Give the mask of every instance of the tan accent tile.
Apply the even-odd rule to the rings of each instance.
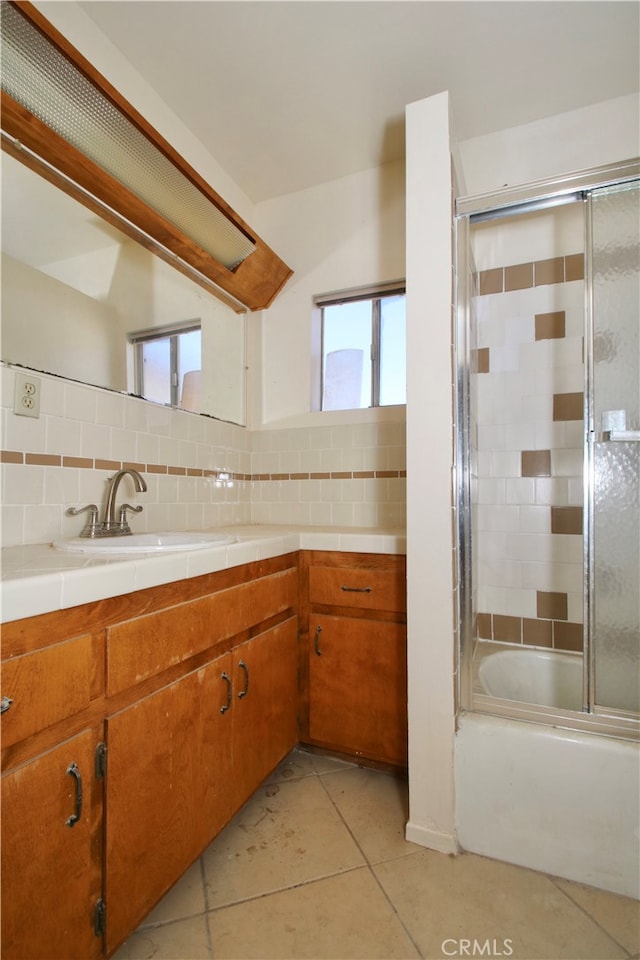
[[[505,291],[510,291],[528,288],[533,286],[533,264],[532,262],[505,267]]]
[[[186,468],[186,475],[190,477],[203,477],[203,470],[198,468]]]
[[[584,279],[584,256],[581,252],[580,254],[570,255],[565,257],[565,278],[566,282]]]
[[[479,272],[479,295],[485,295],[503,292],[503,268],[497,268]]]
[[[546,620],[523,618],[523,644],[545,647],[552,647],[552,621]]]
[[[626,949],[631,956],[640,954],[640,902],[636,900],[566,880],[555,879],[555,883],[559,887],[611,936]]]
[[[24,455],[22,452],[12,451],[8,451],[4,450],[0,452],[0,462],[5,463],[20,463],[20,464],[24,462]]]
[[[63,467],[84,468],[94,469],[94,463],[93,459],[70,456],[63,456],[62,463]]]
[[[471,372],[476,374],[489,372],[489,362],[490,358],[489,353],[489,348],[480,348],[482,349],[472,350],[470,358]]]
[[[493,614],[493,639],[497,641],[517,643],[521,643],[522,637],[522,623],[521,618],[517,617]]]
[[[565,337],[565,311],[556,311],[554,312],[544,313],[535,315],[535,337],[536,341],[548,339],[557,339]]]
[[[142,472],[146,470],[146,465],[142,463],[134,462],[128,462],[126,461],[122,463],[122,469],[134,469],[138,471],[138,472]]]
[[[163,465],[153,464],[146,464],[146,472],[154,474],[167,474],[167,466]]]
[[[537,591],[537,618],[553,620],[566,620],[568,615],[568,602],[566,593]]]
[[[564,257],[556,257],[558,258],[549,259],[535,262],[534,266],[535,284],[537,286],[564,282]]]
[[[493,955],[511,953],[514,958],[557,958],[589,960],[623,957],[623,950],[584,911],[557,888],[551,878],[540,873],[469,853],[453,857],[430,850],[423,850],[415,854],[390,860],[373,867],[374,873],[397,910],[400,918],[423,958],[443,958],[452,947],[451,938],[460,946],[463,937],[474,943],[496,945]],[[451,954],[456,957],[473,956],[469,949]]]
[[[61,455],[38,454],[26,453],[25,456],[25,464],[47,466],[61,466]]]
[[[360,471],[353,475],[361,479],[369,479],[375,477],[375,471]],[[314,478],[315,474],[311,474],[311,477]]]
[[[521,477],[549,477],[551,474],[551,450],[535,450],[533,451],[521,451]]]
[[[348,471],[336,471],[331,473],[331,479],[352,479],[352,472]]]
[[[551,507],[551,532],[554,534],[568,534],[583,535],[583,507]]]
[[[310,476],[311,479],[330,479],[330,474],[327,472],[323,472],[321,473],[311,473]],[[373,476],[373,474],[370,475]]]
[[[295,480],[305,480],[309,478],[309,474],[307,473],[293,473],[290,475],[290,479]]]
[[[379,471],[375,471],[375,478],[398,478],[398,471],[390,471],[381,470]],[[331,476],[336,476],[335,474]]]
[[[95,469],[106,470],[117,470],[121,469],[121,462],[117,461],[109,460],[102,460],[96,459],[94,463],[95,463]]]
[[[169,475],[180,476],[186,476],[186,468],[173,466],[168,466],[167,471]]]
[[[487,613],[479,613],[476,617],[476,626],[477,636],[479,639],[492,640],[492,633],[491,614]]]
[[[584,630],[582,624],[572,623],[561,621],[554,621],[553,626],[553,630],[554,648],[572,651],[581,651],[583,648]]]
[[[582,392],[578,393],[565,393],[553,395],[553,421],[559,421],[582,420],[584,411],[584,397]]]

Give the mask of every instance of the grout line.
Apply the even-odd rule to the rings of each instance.
[[[562,894],[587,917],[614,943],[624,952],[627,957],[632,959],[636,956],[640,956],[640,954],[630,954],[624,946],[616,939],[612,933],[608,930],[583,906],[571,896],[569,892],[561,887],[558,882],[560,880],[570,883],[579,883],[576,881],[572,881],[547,874],[545,874],[557,890]],[[610,891],[603,891],[598,888],[593,888],[596,892],[603,893],[607,893]],[[618,895],[611,892],[612,897]]]

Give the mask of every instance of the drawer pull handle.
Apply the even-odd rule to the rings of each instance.
[[[322,626],[317,625],[315,630],[314,643],[314,648],[316,656],[321,656],[322,652],[319,647],[319,636],[322,631]]]
[[[64,822],[71,828],[80,820],[82,811],[83,799],[83,793],[82,778],[78,767],[73,761],[67,769],[66,773],[74,777],[76,790],[75,807],[75,812]]]
[[[220,712],[223,714],[229,710],[231,706],[232,698],[232,685],[231,680],[227,673],[223,672],[221,675],[221,679],[227,683],[227,703],[220,708]]]
[[[10,708],[13,703],[13,699],[6,696],[2,696],[0,703],[0,714],[2,714],[10,709]]]
[[[244,670],[246,675],[245,686],[243,690],[239,692],[238,697],[240,699],[246,696],[248,692],[249,686],[249,670],[247,664],[242,660],[240,660],[238,665],[240,669]]]
[[[364,587],[351,587],[346,585],[342,585],[340,590],[347,592],[351,592],[368,593],[372,592],[372,587],[368,586]]]

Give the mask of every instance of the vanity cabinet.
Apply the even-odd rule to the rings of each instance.
[[[381,555],[306,551],[301,554],[301,578],[307,598],[303,669],[305,702],[302,739],[309,744],[383,764],[404,767],[407,761],[406,599],[405,557]]]
[[[94,777],[95,751],[100,731],[86,728],[61,744],[6,773],[2,779],[2,957],[20,960],[90,960],[101,954],[101,944],[93,929],[92,907],[101,897],[100,870],[94,847],[96,806],[100,791]]]
[[[89,960],[114,951],[194,860],[297,741],[298,564],[295,553],[4,625],[2,635],[3,695],[13,702],[2,716],[2,851],[3,885],[2,916],[3,960]]]

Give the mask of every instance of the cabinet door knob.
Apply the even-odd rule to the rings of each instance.
[[[67,826],[72,827],[80,820],[82,811],[83,799],[83,793],[82,778],[78,767],[73,761],[67,769],[66,773],[74,777],[76,790],[75,807],[75,812],[65,821]]]
[[[342,585],[341,590],[345,592],[353,592],[368,593],[372,592],[372,586],[358,587],[351,587],[347,585]]]
[[[13,703],[13,699],[6,696],[2,696],[0,702],[0,714],[2,714],[10,709],[10,708]]]
[[[231,680],[227,673],[223,672],[221,675],[221,679],[227,683],[227,703],[220,708],[220,712],[223,713],[227,712],[230,709],[232,700],[232,685]]]
[[[317,656],[321,656],[322,652],[319,647],[319,636],[322,631],[322,626],[317,625],[315,629],[314,642],[314,651]]]
[[[249,670],[247,664],[242,660],[240,660],[238,666],[239,668],[244,670],[246,675],[245,682],[245,686],[243,690],[238,693],[238,698],[242,698],[246,696],[249,686]]]

